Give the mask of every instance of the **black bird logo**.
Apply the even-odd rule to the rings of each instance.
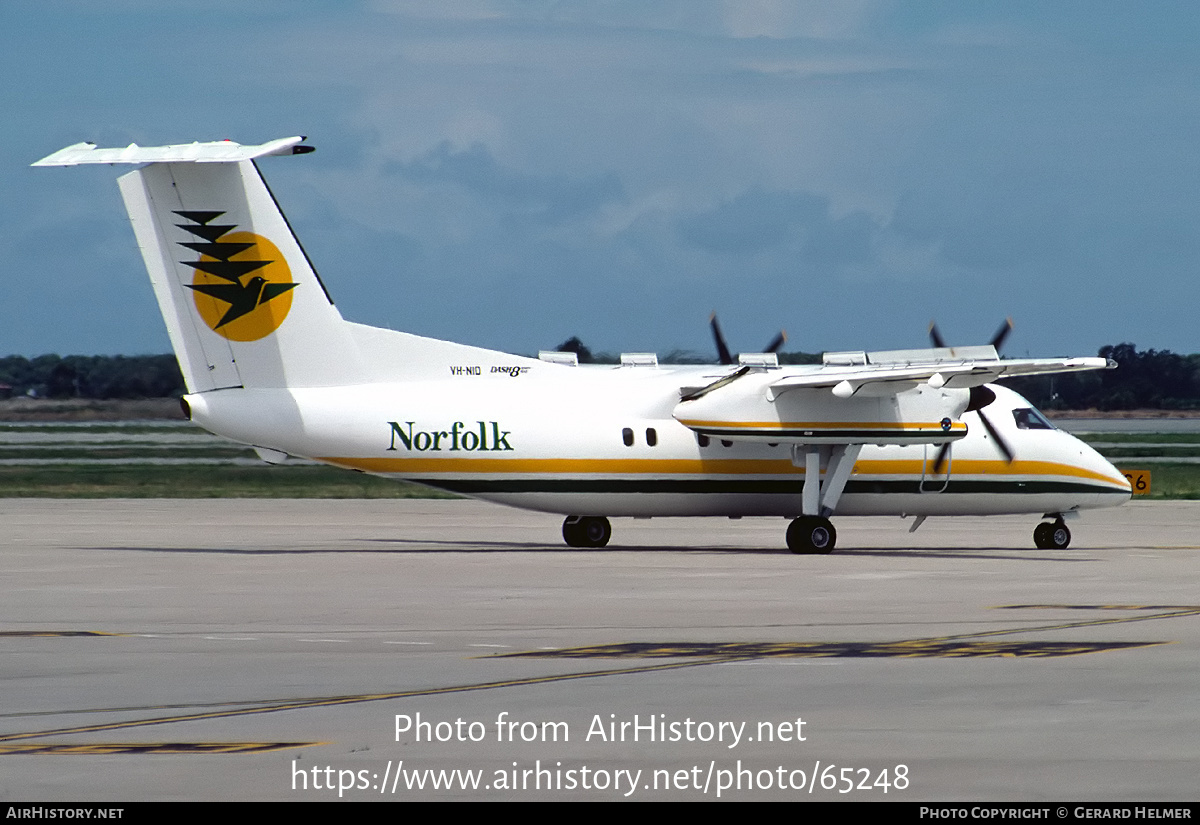
[[[232,260],[236,256],[258,245],[253,242],[221,241],[222,236],[236,229],[236,225],[218,225],[211,222],[225,213],[214,211],[178,211],[174,213],[193,223],[176,225],[200,238],[204,242],[179,242],[181,246],[201,254],[201,260],[180,262],[225,282],[188,284],[188,288],[212,297],[229,305],[212,329],[218,330],[295,288],[298,284],[269,281],[259,273],[243,283],[243,278],[274,262],[270,260]]]

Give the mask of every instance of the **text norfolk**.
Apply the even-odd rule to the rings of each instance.
[[[515,450],[508,441],[511,431],[502,431],[497,421],[477,421],[478,428],[468,428],[462,421],[455,421],[448,430],[427,431],[414,429],[415,422],[409,421],[402,426],[397,422],[390,421],[391,439],[389,451],[397,451],[397,439],[408,451],[510,451]]]

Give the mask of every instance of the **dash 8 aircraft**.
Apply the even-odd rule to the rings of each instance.
[[[1017,393],[988,383],[1005,376],[1101,369],[1116,366],[1100,358],[1000,359],[995,345],[947,348],[935,334],[933,349],[826,353],[821,365],[780,366],[773,351],[730,358],[718,333],[721,365],[661,366],[653,354],[625,353],[619,366],[580,366],[572,353],[546,352],[533,359],[344,321],[261,177],[255,158],[312,152],[299,136],[248,147],[229,141],[102,150],[87,142],[67,147],[33,165],[134,164],[118,182],[188,389],[182,403],[191,420],[218,435],[253,446],[268,463],[296,456],[523,508],[564,514],[563,538],[574,547],[603,547],[611,536],[610,516],[775,516],[790,519],[785,542],[795,553],[829,553],[837,543],[831,515],[913,515],[913,530],[930,515],[1038,514],[1044,518],[1033,533],[1037,547],[1065,548],[1071,539],[1064,520],[1084,509],[1122,504],[1131,496],[1128,481],[1092,448],[1052,426]]]

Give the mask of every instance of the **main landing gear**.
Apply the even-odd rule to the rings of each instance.
[[[796,554],[830,554],[836,545],[836,532],[829,519],[818,516],[801,516],[792,521],[787,530],[786,539],[789,549]]]
[[[1036,547],[1040,549],[1055,549],[1060,550],[1068,547],[1071,540],[1071,534],[1060,515],[1054,522],[1042,522],[1034,529],[1034,539]]]
[[[597,548],[604,547],[609,541],[612,531],[610,523],[606,517],[569,516],[563,521],[562,534],[565,541],[570,547],[585,548]]]
[[[801,516],[793,520],[787,529],[786,540],[789,549],[795,554],[830,554],[836,545],[836,531],[828,518],[835,510],[861,449],[861,444],[842,445],[793,445],[792,450],[792,464],[805,469],[801,501]],[[827,467],[824,479],[820,476],[822,463]]]

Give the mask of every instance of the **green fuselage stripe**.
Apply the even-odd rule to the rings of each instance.
[[[800,496],[803,489],[803,480],[685,479],[519,479],[418,479],[422,484],[466,495],[529,493],[644,494],[769,494]],[[941,494],[1053,494],[1076,493],[1121,493],[1116,488],[1075,481],[1032,480],[1028,481],[976,481],[951,479]],[[867,494],[921,493],[922,481],[915,480],[851,480],[846,485],[844,495]],[[942,484],[942,478],[925,479],[927,495],[930,486]]]

